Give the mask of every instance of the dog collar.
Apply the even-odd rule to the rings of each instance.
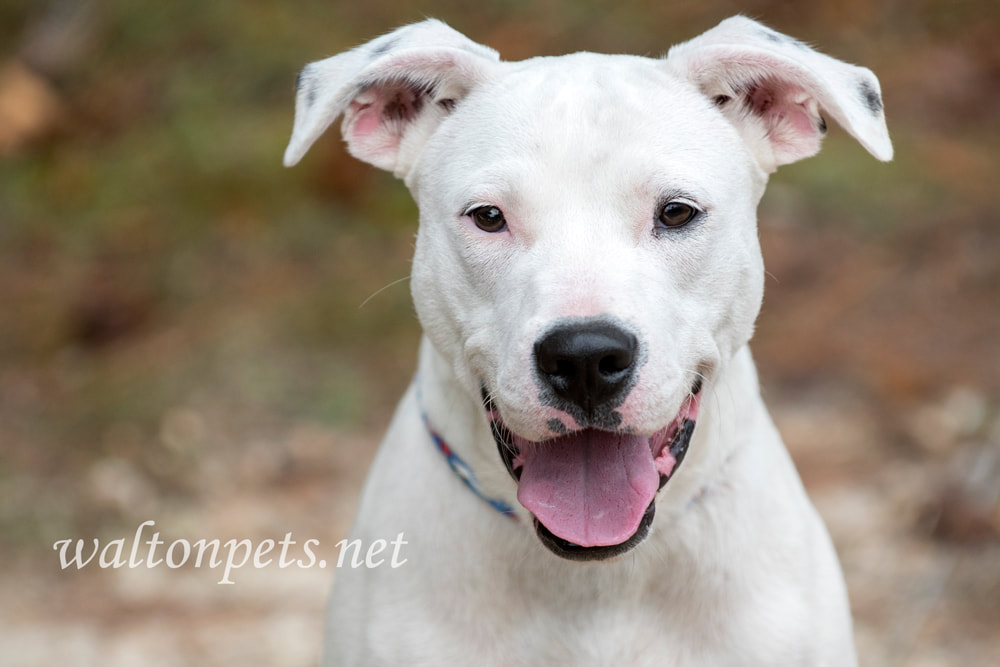
[[[451,469],[464,483],[470,491],[503,515],[517,522],[518,518],[513,508],[503,500],[487,496],[481,489],[477,478],[471,467],[454,452],[439,433],[431,426],[429,418],[423,404],[419,380],[416,382],[418,404],[422,420],[429,435]]]

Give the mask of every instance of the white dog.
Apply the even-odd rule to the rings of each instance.
[[[336,665],[853,665],[856,661],[845,585],[834,550],[762,402],[748,344],[761,303],[764,273],[756,228],[756,209],[771,171],[819,151],[828,113],[880,161],[892,157],[877,78],[868,70],[837,61],[747,18],[735,17],[658,58],[583,53],[510,62],[435,20],[407,26],[341,55],[307,65],[298,81],[294,129],[284,164],[293,166],[339,115],[350,153],[403,179],[420,207],[420,222],[412,273],[412,295],[425,332],[415,382],[402,400],[370,473],[352,535],[366,544],[405,535],[399,567],[339,569],[327,625],[327,662]]]

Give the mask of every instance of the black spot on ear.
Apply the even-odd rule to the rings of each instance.
[[[786,39],[784,36],[765,28],[760,31],[761,36],[770,41],[777,43],[782,43],[786,41]]]
[[[731,97],[727,95],[721,94],[713,97],[713,102],[716,106],[721,108],[727,104],[731,99]]]
[[[803,49],[808,49],[809,47],[804,43],[798,40],[788,36],[766,28],[763,28],[759,34],[766,40],[779,44],[785,44]]]
[[[820,134],[824,134],[828,131],[826,120],[821,116],[819,116],[818,125],[818,129]]]
[[[380,44],[376,45],[373,49],[372,54],[375,58],[381,56],[387,53],[395,47],[398,42],[398,39],[389,39]]]
[[[877,115],[883,110],[883,103],[879,94],[871,84],[866,80],[862,80],[859,85],[858,90],[862,101],[873,115]]]
[[[296,95],[299,94],[304,86],[308,86],[308,90],[306,98],[306,105],[311,106],[315,101],[316,93],[314,84],[307,77],[308,66],[299,72],[296,78],[295,87]]]
[[[443,98],[445,99],[438,100],[437,104],[442,107],[445,111],[449,112],[453,111],[456,105],[456,100],[449,98]]]

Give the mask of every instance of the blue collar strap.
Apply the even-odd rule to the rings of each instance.
[[[442,437],[431,425],[427,414],[423,406],[422,397],[418,379],[417,384],[417,397],[422,420],[432,440],[445,459],[451,469],[464,483],[470,491],[505,516],[517,522],[518,518],[511,506],[503,500],[489,497],[482,492],[477,479],[473,471],[448,445]]]

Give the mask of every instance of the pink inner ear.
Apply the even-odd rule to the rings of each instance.
[[[351,103],[349,113],[354,116],[351,132],[356,140],[362,140],[378,130],[380,122],[380,111],[369,104],[359,105],[361,104]]]
[[[391,79],[374,84],[357,96],[349,105],[345,113],[344,136],[352,154],[381,168],[394,171],[403,136],[422,110],[433,87],[405,79],[395,80]]]
[[[748,95],[752,111],[764,120],[767,130],[767,137],[771,143],[778,164],[789,162],[813,155],[819,150],[822,137],[821,122],[816,102],[796,85],[774,80],[765,80],[749,91]]]
[[[774,104],[775,96],[772,88],[772,84],[759,85],[751,89],[749,96],[751,106],[755,113],[762,116],[770,112]]]
[[[391,170],[395,168],[396,158],[402,134],[402,129],[399,124],[386,118],[385,101],[381,95],[372,94],[351,103],[346,111],[343,129],[349,150],[355,156],[383,169]]]
[[[787,111],[784,115],[785,122],[789,123],[796,133],[805,136],[813,137],[819,134],[818,126],[805,109],[801,105],[795,104],[790,104]]]

